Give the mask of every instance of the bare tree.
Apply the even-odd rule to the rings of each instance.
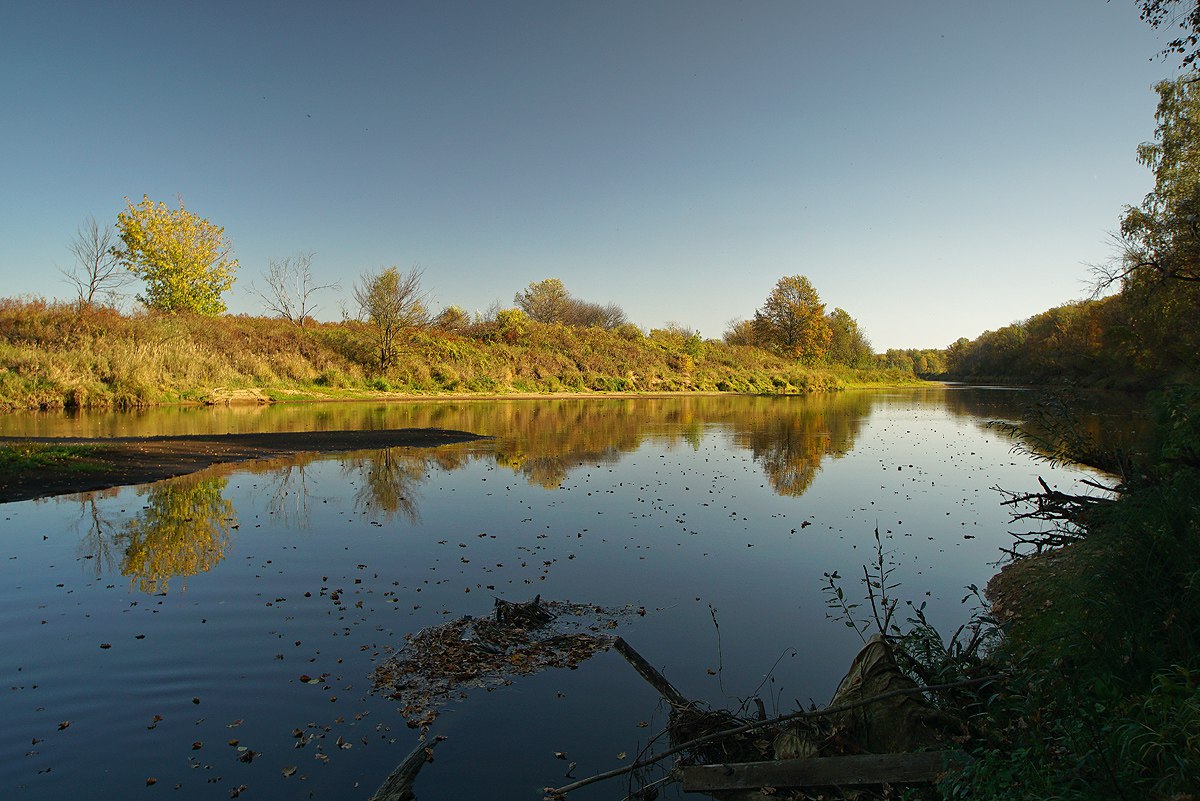
[[[312,272],[313,253],[308,252],[278,260],[270,260],[264,279],[267,285],[265,289],[260,289],[252,283],[250,287],[251,292],[259,297],[267,308],[301,328],[305,325],[306,320],[311,319],[319,307],[312,302],[315,293],[327,289],[340,289],[340,283],[316,284]]]
[[[117,239],[112,227],[102,225],[90,214],[67,247],[75,258],[75,262],[70,269],[59,269],[66,281],[76,287],[79,304],[92,306],[101,294],[111,301],[118,297],[120,288],[130,280],[131,276],[120,264],[120,258],[117,254]]]
[[[396,341],[402,329],[423,325],[428,322],[428,313],[425,306],[425,296],[420,286],[422,270],[416,267],[403,274],[393,265],[377,273],[364,273],[354,288],[354,297],[360,307],[360,312],[375,328],[380,368],[384,370],[396,360]]]

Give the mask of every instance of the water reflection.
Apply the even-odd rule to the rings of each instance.
[[[146,504],[138,515],[125,524],[119,536],[125,553],[119,569],[144,593],[166,592],[172,578],[193,576],[208,571],[224,559],[230,545],[230,530],[237,527],[237,517],[233,504],[222,496],[228,479],[221,477],[199,478],[185,477],[152,485],[145,490]]]
[[[830,456],[837,458],[852,450],[857,435],[871,408],[870,396],[862,394],[839,396],[843,402],[835,406],[803,406],[788,413],[774,414],[762,410],[749,420],[743,419],[734,426],[736,443],[748,448],[762,468],[774,490],[781,495],[800,496],[810,487],[818,472],[823,458]]]
[[[579,468],[612,465],[647,442],[698,449],[707,431],[724,432],[734,448],[748,451],[776,494],[799,497],[811,487],[825,460],[849,454],[873,410],[894,405],[938,405],[978,420],[1013,412],[1010,392],[1005,411],[992,404],[1002,399],[937,388],[897,392],[853,392],[805,397],[688,397],[469,402],[323,407],[292,407],[276,419],[299,429],[303,411],[309,428],[443,427],[492,435],[491,440],[430,449],[389,448],[345,454],[305,456],[226,467],[140,489],[146,504],[135,517],[119,525],[104,520],[94,496],[81,496],[81,549],[95,556],[98,571],[115,567],[143,592],[164,592],[173,579],[196,575],[212,568],[225,557],[238,519],[232,503],[223,496],[228,474],[234,470],[261,475],[267,510],[283,527],[308,528],[315,503],[345,497],[356,512],[378,522],[399,520],[411,525],[420,523],[421,488],[432,471],[454,471],[480,459],[514,472],[532,485],[554,490]],[[319,498],[312,468],[317,460],[338,460],[342,484]],[[271,417],[271,411],[256,408],[240,414]]]

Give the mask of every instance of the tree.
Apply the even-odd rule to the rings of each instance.
[[[827,357],[830,362],[855,367],[868,367],[873,359],[873,349],[869,341],[859,328],[857,321],[841,308],[837,308],[826,317],[830,329],[831,335]]]
[[[123,269],[115,247],[116,239],[113,229],[108,226],[102,226],[90,214],[81,227],[77,229],[75,238],[68,244],[68,248],[75,258],[75,262],[70,269],[60,271],[68,282],[75,286],[80,304],[91,306],[96,302],[98,295],[103,295],[111,300],[117,296],[119,289],[129,280],[129,272]]]
[[[451,332],[462,332],[471,325],[471,318],[460,306],[452,305],[442,309],[431,322],[432,326],[440,330]]]
[[[599,327],[611,330],[627,322],[625,312],[615,303],[601,304],[584,301],[571,296],[559,278],[549,278],[530,284],[525,291],[516,293],[514,300],[516,306],[532,320],[543,323],[561,323],[566,325],[584,327]]]
[[[530,283],[526,290],[515,295],[514,302],[529,318],[535,321],[545,323],[564,322],[570,305],[570,295],[560,279],[548,278],[540,282]]]
[[[1141,19],[1157,29],[1165,24],[1179,28],[1184,33],[1168,43],[1162,52],[1163,56],[1171,53],[1183,55],[1182,67],[1192,67],[1200,56],[1200,2],[1185,2],[1181,0],[1139,0]]]
[[[797,359],[809,365],[815,364],[823,359],[829,346],[832,334],[825,316],[825,307],[809,280],[803,275],[780,278],[763,305],[755,314],[754,323],[758,337],[765,346],[785,356]]]
[[[754,346],[759,344],[757,333],[753,321],[732,319],[727,324],[723,337],[725,343],[731,345]]]
[[[1150,282],[1166,279],[1200,282],[1200,89],[1194,81],[1182,80],[1161,82],[1155,87],[1160,98],[1156,113],[1156,140],[1138,146],[1138,161],[1155,172],[1155,185],[1139,207],[1126,207],[1121,222],[1122,254],[1116,270],[1100,275],[1103,284]]]
[[[568,325],[583,327],[597,327],[612,330],[627,322],[625,312],[616,303],[600,304],[569,298],[563,322]]]
[[[116,251],[121,263],[133,274],[146,282],[146,292],[137,298],[148,307],[162,312],[183,312],[210,315],[222,314],[227,309],[220,296],[231,289],[238,266],[237,260],[232,258],[232,247],[222,228],[185,209],[182,199],[178,209],[171,209],[164,203],[155,203],[145,196],[137,206],[127,199],[127,210],[118,215],[117,229],[125,248]]]
[[[423,271],[415,267],[403,275],[394,265],[376,273],[364,273],[354,288],[354,297],[360,307],[360,313],[366,317],[374,329],[380,369],[386,369],[396,361],[396,343],[400,333],[406,328],[424,325],[427,321],[428,316],[425,306],[425,298],[420,286]]]
[[[1183,372],[1195,375],[1196,354],[1200,349],[1200,83],[1191,79],[1160,82],[1155,88],[1159,95],[1154,141],[1138,146],[1138,160],[1154,171],[1155,185],[1139,207],[1127,207],[1121,221],[1120,255],[1114,263],[1099,272],[1099,287],[1119,286],[1126,316],[1125,341],[1158,364],[1163,374]]]
[[[314,293],[326,289],[339,289],[341,284],[335,283],[316,285],[311,270],[313,255],[310,251],[278,261],[270,259],[265,277],[266,288],[261,290],[251,283],[251,291],[261,299],[267,308],[301,328],[314,315],[318,308],[313,301]]]

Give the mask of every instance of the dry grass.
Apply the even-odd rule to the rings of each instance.
[[[89,308],[37,299],[0,299],[0,409],[123,408],[208,399],[215,388],[254,388],[283,395],[341,396],[388,392],[424,394],[445,393],[672,392],[709,391],[779,394],[838,389],[850,384],[905,380],[901,374],[861,373],[840,368],[806,369],[756,348],[728,345],[668,331],[654,331],[648,336],[632,325],[610,330],[541,324],[529,321],[478,324],[456,333],[429,328],[408,330],[398,343],[399,357],[385,372],[378,369],[369,326],[359,322],[313,324],[301,329],[284,320],[241,316],[214,318],[188,315],[124,314],[107,307]]]

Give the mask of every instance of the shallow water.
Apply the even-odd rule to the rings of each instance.
[[[0,418],[0,434],[109,435],[429,426],[471,430],[495,439],[429,450],[396,449],[221,468],[169,482],[63,499],[0,505],[0,672],[3,676],[0,797],[37,799],[167,794],[176,799],[273,798],[367,799],[417,740],[392,701],[371,691],[371,671],[410,633],[465,615],[487,615],[496,596],[520,602],[536,595],[645,611],[621,616],[619,633],[690,697],[727,708],[757,693],[771,712],[827,700],[861,643],[854,631],[828,618],[823,573],[838,570],[848,595],[860,595],[862,565],[873,560],[877,525],[901,597],[928,602],[932,622],[952,628],[967,618],[966,585],[985,583],[1010,536],[996,488],[1032,490],[1039,475],[1067,490],[1090,473],[1033,461],[984,424],[991,418],[1020,419],[1023,394],[1003,389],[925,388],[782,398],[738,397],[359,404]],[[417,783],[418,798],[541,798],[541,787],[565,784],[568,760],[577,779],[630,761],[665,722],[657,695],[613,652],[604,652],[574,670],[549,670],[444,706],[430,733],[447,737]],[[628,788],[619,780],[572,794],[572,798],[622,798]]]

